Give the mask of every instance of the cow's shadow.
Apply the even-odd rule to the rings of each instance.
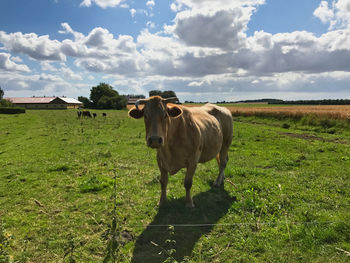
[[[203,192],[193,197],[194,202],[196,207],[192,209],[185,208],[185,202],[183,198],[168,201],[165,205],[160,208],[154,219],[147,227],[137,239],[134,248],[132,262],[136,263],[140,262],[145,263],[150,262],[154,263],[159,262],[164,262],[167,258],[171,257],[180,263],[186,256],[190,256],[197,241],[204,235],[210,232],[221,218],[225,215],[235,199],[235,197],[232,198],[223,188],[213,188],[206,192]],[[173,229],[167,225],[175,225]]]

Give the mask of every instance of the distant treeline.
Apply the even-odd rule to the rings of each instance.
[[[137,95],[133,94],[129,94],[125,96],[129,99],[143,99],[146,97],[144,95],[140,94],[135,94]]]
[[[150,92],[149,90],[149,94],[150,98],[152,96],[159,96],[163,98],[166,98],[177,97],[175,92],[171,90],[166,91],[156,90],[151,90]]]
[[[286,101],[282,101],[284,100],[273,102],[275,101],[267,102],[270,104],[281,104],[300,105],[350,105],[350,99],[325,99],[323,100],[304,100]]]
[[[334,99],[314,100],[304,100],[286,101],[278,99],[260,99],[258,100],[253,100],[233,101],[229,102],[225,101],[217,102],[218,104],[233,103],[248,103],[246,104],[253,103],[257,103],[278,104],[299,105],[350,105],[350,99]]]

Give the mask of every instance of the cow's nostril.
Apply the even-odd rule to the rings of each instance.
[[[154,148],[160,147],[162,145],[163,141],[162,137],[156,136],[152,136],[148,138],[147,141],[148,146]]]

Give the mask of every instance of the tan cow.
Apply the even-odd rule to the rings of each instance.
[[[146,132],[146,141],[148,146],[157,149],[157,161],[161,175],[160,179],[161,189],[160,205],[166,201],[166,191],[168,180],[168,174],[172,175],[178,172],[182,168],[187,168],[184,184],[186,191],[186,207],[194,207],[193,201],[190,194],[190,190],[192,186],[192,180],[198,163],[204,163],[216,157],[219,167],[219,174],[214,184],[218,186],[222,184],[224,179],[224,170],[228,161],[228,150],[232,141],[233,131],[233,124],[231,112],[225,108],[210,104],[200,107],[188,107],[172,104],[169,102],[175,102],[178,98],[163,99],[157,95],[148,99],[138,100],[133,108],[129,112],[129,116],[136,119],[144,117]],[[138,107],[143,104],[143,109]]]

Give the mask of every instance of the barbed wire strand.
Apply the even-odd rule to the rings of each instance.
[[[167,227],[171,226],[178,227],[201,227],[222,226],[239,226],[260,225],[285,225],[285,221],[279,221],[275,222],[245,222],[214,224],[210,223],[196,224],[148,224],[130,224],[132,225],[127,224],[128,226],[137,227]],[[321,222],[315,221],[313,222],[288,222],[288,224],[293,225],[298,225],[302,224],[307,225],[315,225],[328,224],[345,223],[345,221],[325,221]]]

